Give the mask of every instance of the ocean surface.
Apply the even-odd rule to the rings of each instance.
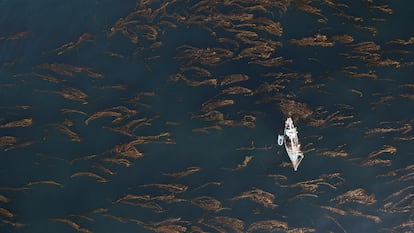
[[[101,1],[2,0],[0,7],[0,232],[81,232],[85,233],[134,232],[410,232],[414,230],[414,132],[414,55],[414,2],[369,0],[351,1],[290,1],[197,1],[185,0]],[[304,158],[295,172],[284,147],[277,144],[277,135],[283,133],[285,120],[290,116],[294,120]]]

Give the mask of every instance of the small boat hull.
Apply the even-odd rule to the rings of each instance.
[[[284,141],[284,135],[278,135],[278,145],[281,146],[283,145]]]

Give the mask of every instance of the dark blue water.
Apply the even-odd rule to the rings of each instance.
[[[271,232],[270,228],[253,228],[254,224],[264,220],[283,221],[287,226],[274,228],[275,232],[408,232],[413,229],[413,158],[413,83],[413,32],[409,24],[413,19],[413,5],[405,1],[382,2],[358,1],[330,8],[328,3],[312,2],[312,6],[321,10],[323,16],[300,11],[300,3],[290,3],[285,12],[276,7],[264,6],[267,11],[247,10],[260,2],[241,2],[236,7],[217,4],[210,9],[197,8],[194,1],[163,2],[105,1],[86,2],[82,1],[59,2],[44,1],[0,1],[0,172],[0,232],[202,232],[237,232],[236,228],[215,221],[216,217],[232,217],[244,222],[238,232]],[[294,119],[305,156],[297,172],[293,171],[285,149],[276,145],[277,134],[283,133],[284,121],[289,115]],[[237,57],[243,50],[263,41],[280,42],[265,60],[281,56],[290,63],[268,67],[253,64],[259,58]],[[232,98],[234,105],[215,108],[223,114],[224,119],[236,122],[230,125],[218,120],[209,121],[201,119],[203,102]],[[338,35],[351,35],[354,41],[325,47],[317,45],[297,46],[291,40],[319,35],[327,35],[328,42]],[[207,56],[194,54],[179,58],[192,48],[207,49],[221,48],[233,52],[233,56],[215,56],[222,61],[215,64],[201,63],[196,60]],[[274,196],[273,208],[246,198],[234,198],[258,188]],[[191,70],[183,72],[188,80],[199,81],[215,78],[219,84],[194,86],[184,80],[172,81],[181,70],[195,68],[209,71],[211,76],[204,77]],[[146,141],[132,146],[144,155],[136,160],[116,152],[116,148],[138,139]],[[281,23],[284,34],[277,36],[260,29],[260,18],[267,18]],[[222,209],[203,209],[193,203],[197,197],[208,197],[220,201]],[[232,21],[232,26],[218,26],[214,23],[230,21],[226,16],[246,13],[253,14],[253,21]],[[240,86],[254,90],[254,95],[233,95],[220,93],[229,86]],[[247,81],[221,86],[220,82],[229,74],[244,74],[250,77]],[[243,30],[257,33],[250,44],[236,37],[236,33]],[[374,42],[380,49],[358,53],[355,49],[364,42]],[[129,194],[152,197],[151,201],[131,199],[128,204],[118,200]],[[111,37],[110,32],[120,18],[129,19],[129,23]],[[111,112],[123,118],[107,116],[85,122],[92,114],[101,111]],[[181,178],[164,175],[184,171],[195,166],[200,170]],[[83,98],[65,96],[66,88],[73,88],[88,95]],[[175,192],[155,185],[186,185],[187,191]],[[254,127],[236,125],[247,115],[254,116]],[[153,11],[165,6],[152,20],[144,17],[150,7]],[[259,88],[266,83],[280,85],[275,89],[260,93]],[[21,127],[7,123],[30,118],[32,123]],[[235,169],[248,155],[253,157],[242,169]],[[111,159],[127,159],[129,166],[115,164]],[[146,37],[151,30],[144,26],[155,28],[156,40]],[[116,130],[129,124],[131,130],[129,135]],[[164,201],[156,198],[173,194],[173,201]],[[339,16],[340,13],[364,19],[361,21]],[[138,42],[134,44],[127,36],[136,33]],[[227,38],[239,43],[221,42],[217,38]],[[377,8],[393,10],[392,14],[386,14]],[[157,138],[149,138],[166,132],[170,134]],[[206,132],[196,132],[202,127],[209,127]],[[66,66],[53,70],[52,64]],[[88,40],[78,39],[86,33]],[[294,103],[289,109],[283,103]],[[182,226],[174,231],[171,225]],[[137,15],[129,14],[141,10]]]

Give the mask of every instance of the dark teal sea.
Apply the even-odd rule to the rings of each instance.
[[[0,0],[0,233],[89,232],[99,233],[126,232],[408,232],[414,231],[414,132],[414,54],[414,1],[301,1],[199,1],[183,0],[125,1],[101,0],[94,1]],[[293,116],[305,157],[295,173],[283,147],[276,145],[277,135],[283,132],[284,122],[288,116]],[[209,101],[232,99],[234,104],[214,108],[224,119],[202,119]],[[274,41],[267,57],[241,56],[250,47],[259,54],[260,48],[253,45]],[[263,17],[280,23],[284,34],[274,36],[261,27]],[[321,46],[316,38],[313,45],[296,45],[294,40],[324,36],[333,45]],[[246,74],[250,79],[226,85],[219,84],[231,74]],[[228,87],[238,86],[253,90],[251,95],[224,93]],[[266,67],[254,63],[281,57],[287,62]],[[264,196],[251,194],[260,189],[273,197],[264,204]],[[247,12],[253,19],[243,21],[230,18]],[[319,15],[304,11],[305,4],[321,10]],[[215,78],[216,85],[197,85],[193,83]],[[210,53],[216,48],[233,52],[228,58],[225,54]],[[348,34],[354,40],[344,43],[335,37]],[[281,226],[266,227],[265,219],[279,222]],[[187,188],[183,192],[167,189],[179,184]],[[204,207],[196,203],[200,197],[210,200]],[[242,31],[256,32],[256,36],[241,36]],[[287,4],[286,12],[271,3]],[[176,174],[192,168],[195,172],[180,176]],[[90,119],[97,112],[113,114]],[[129,22],[116,29],[121,18]],[[197,69],[211,72],[206,76],[197,73]],[[262,92],[258,89],[272,85],[277,86]],[[221,61],[210,64],[209,55]],[[133,158],[135,151],[142,153],[138,158]],[[235,42],[224,42],[218,38],[226,38]],[[380,9],[392,9],[391,15]],[[249,6],[263,6],[253,11]],[[237,220],[243,225],[238,227],[233,223]],[[137,35],[135,43],[129,35]],[[155,39],[149,34],[156,30]],[[127,165],[114,162],[127,161]],[[230,26],[218,26],[227,22]]]

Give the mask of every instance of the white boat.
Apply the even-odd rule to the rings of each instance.
[[[295,172],[297,169],[304,156],[300,149],[300,144],[298,138],[297,132],[297,128],[294,126],[292,118],[288,117],[285,123],[284,135],[279,135],[278,140],[278,144],[281,145],[280,142],[281,138],[285,139],[284,140],[285,148],[292,163]]]
[[[281,146],[283,145],[284,139],[284,135],[278,135],[278,145]]]

